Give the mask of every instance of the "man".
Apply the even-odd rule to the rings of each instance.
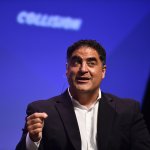
[[[119,98],[110,94],[103,93],[100,89],[100,85],[105,76],[106,70],[106,53],[102,46],[94,40],[81,40],[68,47],[67,54],[66,74],[69,84],[69,88],[62,94],[47,100],[36,101],[28,105],[26,122],[22,137],[15,150],[37,150],[35,149],[44,150],[150,150],[150,136],[147,129],[142,115],[139,110],[139,104],[132,100]]]

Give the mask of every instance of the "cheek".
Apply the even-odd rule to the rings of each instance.
[[[74,69],[68,69],[67,68],[66,75],[68,79],[73,78],[76,74],[76,70]]]
[[[99,80],[103,78],[104,76],[104,72],[103,74],[102,70],[95,70],[91,71],[92,76],[96,79]]]

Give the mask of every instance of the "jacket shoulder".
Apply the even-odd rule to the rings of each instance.
[[[102,95],[107,99],[111,101],[114,101],[118,103],[122,103],[129,104],[127,103],[132,104],[139,103],[139,102],[133,99],[129,98],[125,98],[119,97],[115,95],[108,93],[103,93]]]
[[[123,112],[129,110],[127,111],[132,111],[130,112],[137,110],[135,111],[139,111],[140,109],[140,103],[136,100],[129,98],[122,98],[112,94],[108,93],[103,93],[103,97],[105,97],[105,98],[109,103],[111,106],[113,103],[113,107],[115,107],[115,110],[119,112]]]
[[[61,97],[63,96],[59,95],[58,96],[54,96],[54,97],[48,99],[38,100],[32,102],[28,104],[26,113],[29,115],[35,112],[47,112],[47,110],[52,110],[50,111],[54,110],[55,105],[57,102],[57,101],[61,100]]]

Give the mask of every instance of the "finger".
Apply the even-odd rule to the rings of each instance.
[[[45,113],[36,113],[38,112],[34,113],[31,115],[26,118],[28,119],[41,118],[45,119],[48,115]]]
[[[31,131],[29,133],[33,135],[37,135],[42,132],[42,128],[37,128],[33,130],[29,130]]]
[[[38,123],[42,123],[41,124],[43,123],[43,118],[41,121],[41,118],[37,118],[35,119],[29,119],[27,120],[27,124],[28,126],[31,125]]]
[[[43,126],[43,124],[39,123],[38,123],[31,125],[27,126],[27,128],[29,132],[33,130],[40,129],[42,130]]]
[[[27,117],[27,120],[38,118],[44,119],[48,117],[49,116],[45,113],[35,113]]]

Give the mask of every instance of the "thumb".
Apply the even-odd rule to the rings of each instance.
[[[45,120],[48,116],[47,113],[43,112],[43,117]]]

